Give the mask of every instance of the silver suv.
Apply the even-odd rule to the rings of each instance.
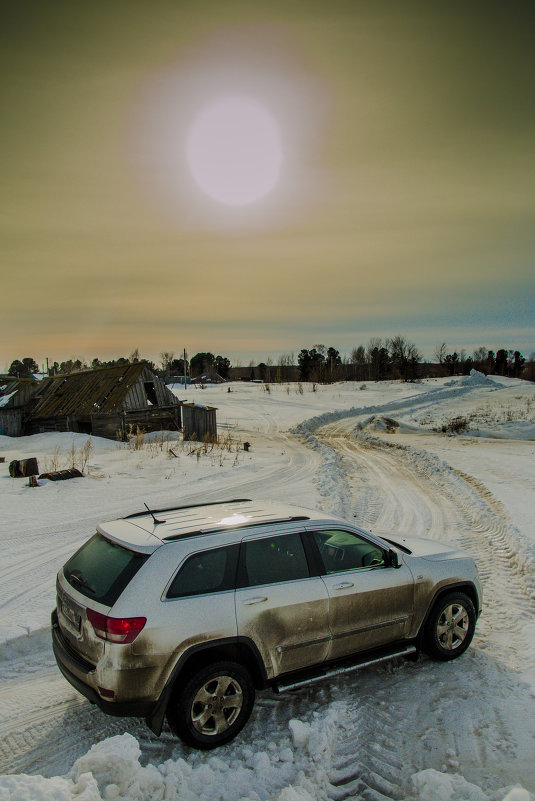
[[[436,659],[449,660],[461,655],[471,642],[481,606],[481,592],[475,564],[465,553],[442,543],[416,538],[381,538],[325,513],[273,503],[234,500],[143,512],[99,525],[96,533],[68,561],[57,576],[57,606],[52,615],[53,648],[59,668],[70,683],[104,711],[112,715],[145,717],[151,729],[160,735],[165,715],[173,731],[189,745],[207,750],[229,741],[241,730],[251,713],[256,689],[270,687],[278,693],[397,656],[415,657],[421,648]]]

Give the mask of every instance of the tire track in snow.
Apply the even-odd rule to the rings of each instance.
[[[319,446],[337,451],[347,470],[345,480],[352,492],[350,506],[359,523],[374,530],[387,529],[438,539],[455,540],[476,559],[486,591],[485,612],[478,624],[474,648],[457,663],[437,664],[424,659],[410,672],[399,671],[399,696],[392,687],[382,689],[371,699],[360,698],[353,708],[354,728],[347,733],[347,742],[341,737],[335,758],[333,798],[397,799],[410,790],[409,775],[427,767],[457,771],[477,782],[500,786],[496,776],[503,775],[502,786],[514,778],[520,762],[532,780],[534,771],[522,762],[522,743],[531,725],[533,702],[530,696],[527,708],[520,702],[511,716],[511,698],[527,695],[524,687],[511,677],[511,670],[535,664],[534,655],[525,655],[524,627],[535,611],[532,562],[515,548],[519,535],[508,519],[505,509],[483,484],[453,468],[427,452],[364,435],[352,436],[353,421],[338,421],[316,431]],[[376,703],[382,694],[388,709],[388,717],[379,728],[383,734],[377,739],[377,726],[363,727],[364,719],[376,720]],[[420,684],[424,675],[432,675],[433,683],[425,685],[424,713],[419,711],[413,695],[415,679]],[[414,749],[414,735],[407,740],[407,728],[421,732],[423,750]],[[368,671],[359,675],[361,687],[374,682]],[[429,712],[436,717],[436,726],[429,726]],[[403,770],[399,770],[399,752],[403,754]],[[494,664],[494,652],[500,653],[500,663]],[[471,659],[470,671],[462,667]]]
[[[481,482],[451,467],[447,463],[420,449],[388,442],[375,437],[361,436],[356,441],[355,447],[360,454],[371,450],[378,459],[391,466],[389,476],[383,475],[383,480],[391,480],[394,472],[398,473],[408,486],[416,484],[423,488],[422,496],[428,506],[437,498],[450,512],[445,518],[449,528],[430,527],[425,535],[435,538],[453,535],[463,548],[473,555],[484,576],[487,588],[485,603],[494,617],[504,612],[503,603],[509,608],[511,595],[515,600],[514,606],[506,616],[508,620],[519,618],[517,622],[520,627],[526,618],[532,619],[535,609],[535,562],[529,549],[524,549],[520,534],[511,523],[503,506]],[[452,509],[456,519],[451,519]]]
[[[343,452],[361,467],[365,465],[367,475],[371,477],[378,501],[372,509],[365,508],[358,497],[355,505],[359,522],[373,530],[388,529],[438,539],[453,538],[474,556],[486,581],[493,583],[486,604],[507,600],[512,593],[519,606],[515,605],[514,614],[531,617],[535,611],[535,555],[511,523],[503,506],[480,481],[451,467],[444,461],[419,448],[403,445],[364,434],[341,438],[338,424],[333,437],[330,425],[323,428],[319,440]]]
[[[121,721],[107,718],[67,684],[56,666],[47,632],[39,632],[10,642],[0,666],[0,773],[24,772],[51,775],[66,772],[75,758],[86,752],[95,740],[128,730],[132,732],[142,726],[138,720]]]

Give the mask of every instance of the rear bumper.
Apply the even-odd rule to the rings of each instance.
[[[51,630],[53,651],[59,669],[69,683],[92,703],[97,705],[104,712],[112,716],[123,717],[151,717],[156,705],[156,702],[138,702],[116,703],[102,698],[90,683],[90,676],[94,671],[94,666],[74,653],[63,637],[58,621],[56,608],[51,615]]]

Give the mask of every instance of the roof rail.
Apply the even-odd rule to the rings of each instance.
[[[269,525],[308,520],[311,519],[307,516],[290,516],[282,518],[275,518],[249,523],[248,522],[225,526],[225,524],[215,527],[200,529],[193,531],[188,531],[181,533],[168,535],[162,538],[166,542],[178,539],[194,537],[195,536],[214,533],[220,533],[226,530],[235,530]]]
[[[163,512],[176,511],[201,507],[206,506],[251,502],[251,499],[245,498],[241,499],[221,500],[220,501],[199,503],[186,505],[168,507],[164,508],[149,510],[150,513],[158,514]],[[129,519],[145,515],[147,515],[147,511],[142,511],[125,516],[123,519]]]

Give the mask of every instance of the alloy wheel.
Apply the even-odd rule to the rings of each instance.
[[[198,732],[204,735],[220,735],[232,725],[239,715],[243,704],[243,694],[239,683],[234,677],[222,675],[211,679],[200,688],[194,697],[191,708],[191,720],[194,727]]]
[[[464,641],[468,633],[470,626],[469,614],[462,604],[458,603],[451,603],[444,608],[437,622],[436,630],[437,638],[443,649],[450,650],[454,650],[460,647]]]

